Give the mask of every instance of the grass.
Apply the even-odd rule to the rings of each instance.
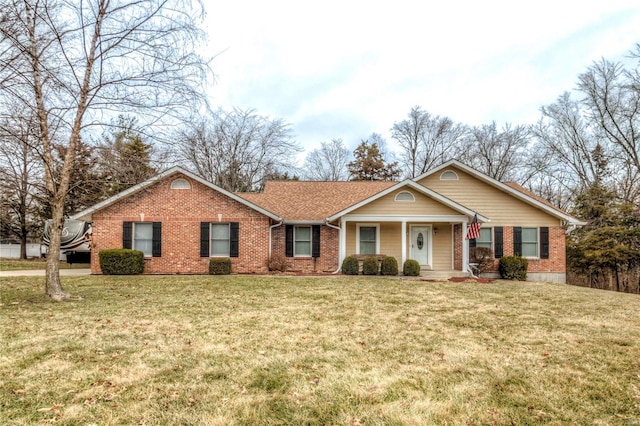
[[[64,288],[85,299],[54,303],[44,297],[42,278],[4,278],[1,284],[0,326],[3,331],[0,352],[0,423],[12,425],[48,424],[80,425],[155,424],[261,425],[586,424],[639,424],[640,412],[640,300],[639,296],[560,285],[502,282],[488,284],[423,282],[394,279],[351,277],[132,277],[63,277]]]
[[[46,270],[46,259],[29,259],[25,260],[19,259],[8,259],[0,258],[0,271],[30,270]],[[59,261],[60,269],[76,269],[89,268],[90,264],[80,264],[82,263],[69,264],[65,261]]]

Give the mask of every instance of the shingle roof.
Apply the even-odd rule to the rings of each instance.
[[[335,213],[345,209],[396,184],[398,182],[368,181],[267,181],[263,193],[235,193],[240,197],[282,217],[286,220],[298,220],[321,221]]]

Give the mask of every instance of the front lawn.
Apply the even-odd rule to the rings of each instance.
[[[46,270],[46,259],[10,259],[0,258],[0,271],[30,270]],[[65,261],[60,261],[59,265],[60,269],[77,269],[90,268],[90,264],[77,263],[69,264]]]
[[[0,424],[26,425],[43,423],[118,425],[123,424],[292,425],[557,424],[634,424],[640,416],[640,297],[633,295],[559,285],[499,281],[491,284],[441,283],[362,277],[224,277],[88,276],[63,278],[64,288],[85,299],[56,303],[43,296],[43,278],[2,278],[0,293],[0,326],[3,331],[0,352]]]

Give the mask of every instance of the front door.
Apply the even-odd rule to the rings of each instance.
[[[410,257],[418,262],[422,266],[429,266],[430,256],[429,252],[430,246],[429,236],[430,234],[430,226],[411,226]]]

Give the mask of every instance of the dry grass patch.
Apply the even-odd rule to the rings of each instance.
[[[32,270],[46,270],[46,259],[8,259],[0,258],[0,271]],[[79,269],[90,268],[90,264],[85,264],[79,263],[69,264],[65,261],[61,261],[59,264],[60,269]]]
[[[221,277],[63,277],[65,290],[84,296],[84,300],[55,303],[44,298],[42,278],[3,278],[1,296],[0,423],[22,425],[55,422],[62,424],[340,424],[354,425],[411,424],[633,424],[640,416],[640,326],[634,317],[640,309],[638,296],[558,285],[502,282],[490,284],[421,282],[379,278]]]

